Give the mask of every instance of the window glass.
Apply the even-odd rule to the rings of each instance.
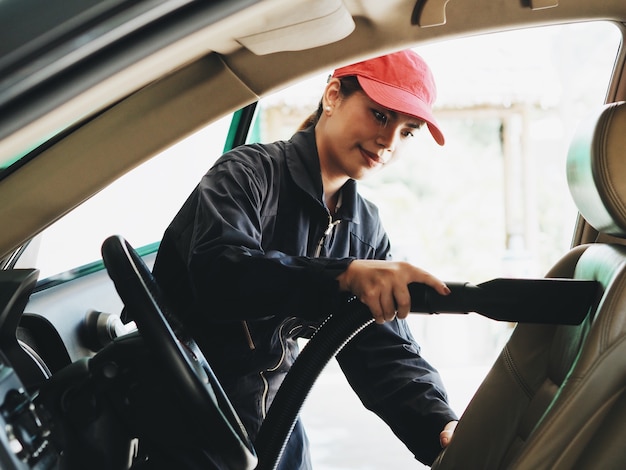
[[[395,259],[408,260],[447,281],[479,283],[500,277],[541,277],[569,248],[577,214],[566,184],[565,162],[569,139],[581,117],[603,103],[621,38],[618,29],[606,22],[530,29],[443,42],[416,49],[431,66],[439,88],[435,113],[446,137],[446,145],[439,148],[424,127],[413,141],[414,152],[358,184],[362,193],[378,205],[391,241]],[[372,468],[416,468],[414,458],[380,421],[361,407],[335,363],[330,364],[320,378],[303,409],[303,418],[313,446],[314,467],[344,469],[368,462]],[[454,408],[460,415],[514,326],[471,315],[411,315],[408,321],[425,357],[441,371]],[[330,71],[261,101],[255,137],[263,141],[288,138],[317,106]]]
[[[227,116],[178,143],[119,179],[44,231],[39,240],[39,250],[36,265],[40,270],[40,279],[99,260],[101,243],[110,235],[121,234],[135,247],[140,247],[160,240],[167,226],[202,176],[222,153],[232,116]]]

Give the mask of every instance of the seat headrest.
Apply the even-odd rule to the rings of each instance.
[[[599,232],[626,239],[626,102],[618,102],[606,105],[583,121],[577,129],[569,149],[567,160],[567,176],[570,192],[580,213],[588,223]]]

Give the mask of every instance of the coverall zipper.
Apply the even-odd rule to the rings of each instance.
[[[341,219],[333,221],[331,214],[328,215],[329,221],[328,226],[324,232],[318,243],[314,256],[316,258],[320,257],[321,253],[324,243],[327,238],[332,232],[335,226],[341,222]]]

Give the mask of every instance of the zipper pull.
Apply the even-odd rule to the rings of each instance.
[[[331,234],[335,226],[341,222],[341,219],[333,221],[332,217],[333,216],[329,215],[329,222],[328,226],[324,232],[323,236],[320,239],[317,246],[314,257],[320,257],[321,253],[325,239]]]
[[[324,233],[324,237],[326,237],[330,235],[334,227],[339,221],[339,220],[335,223],[331,221],[328,226]]]

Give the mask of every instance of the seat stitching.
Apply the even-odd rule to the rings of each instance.
[[[510,373],[529,399],[532,398],[532,392],[530,387],[522,377],[509,350],[508,346],[505,346],[503,352],[503,356],[505,364]]]

